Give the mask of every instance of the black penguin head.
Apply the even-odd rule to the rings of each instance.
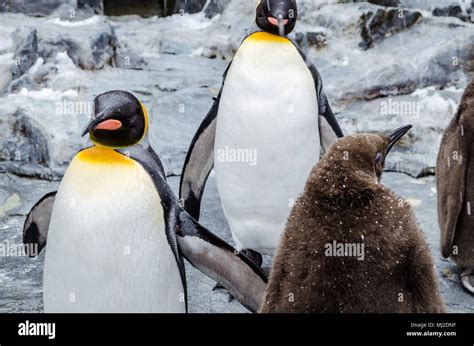
[[[256,22],[259,27],[266,32],[273,34],[282,36],[287,35],[292,32],[296,24],[297,16],[297,7],[296,0],[260,0],[256,13]]]
[[[89,132],[91,141],[98,145],[115,148],[127,147],[139,143],[146,133],[148,128],[148,118],[146,110],[139,100],[129,92],[116,90],[107,92],[97,96],[94,100],[93,114],[92,119],[84,131],[82,137]]]

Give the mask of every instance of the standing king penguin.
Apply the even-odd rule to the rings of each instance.
[[[198,221],[200,214],[200,207],[206,181],[214,165],[217,186],[224,212],[237,246],[258,264],[262,261],[261,254],[273,255],[293,202],[303,190],[311,169],[323,153],[337,138],[344,136],[326,98],[318,71],[307,59],[297,44],[286,36],[295,28],[297,17],[297,5],[295,0],[263,0],[258,2],[256,22],[259,30],[245,38],[225,73],[222,87],[209,112],[199,128],[190,146],[182,173],[180,188],[180,198],[186,210]]]
[[[438,218],[441,231],[441,245],[442,255],[446,258],[451,257],[462,270],[461,275],[461,283],[468,292],[474,295],[474,179],[474,81],[472,81],[465,91],[457,113],[446,130],[442,139],[436,168],[438,199]]]
[[[438,289],[432,256],[410,206],[379,182],[386,156],[393,146],[412,126],[406,126],[389,135],[362,134],[338,140],[312,171],[303,194],[297,201],[291,213],[278,250],[274,260],[269,283],[260,311],[264,313],[428,313],[445,312],[445,307]]]
[[[132,94],[122,91],[112,91],[97,96],[94,102],[94,116],[82,135],[89,134],[94,145],[79,152],[70,163],[57,192],[48,194],[33,207],[25,222],[23,235],[25,244],[38,244],[40,252],[47,242],[44,272],[44,308],[46,312],[160,312],[178,313],[187,311],[186,284],[182,255],[194,266],[228,289],[244,305],[253,311],[257,309],[264,292],[266,279],[259,269],[243,255],[236,253],[232,247],[203,228],[179,206],[179,202],[168,185],[160,160],[147,141],[148,118],[146,109]]]

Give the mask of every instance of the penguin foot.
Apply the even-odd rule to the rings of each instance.
[[[469,270],[464,270],[460,275],[461,282],[464,289],[468,291],[469,293],[474,294],[474,269],[467,269]]]
[[[241,251],[240,252],[253,262],[256,266],[260,268],[262,267],[263,259],[262,255],[259,253],[253,250],[249,249],[245,249]]]

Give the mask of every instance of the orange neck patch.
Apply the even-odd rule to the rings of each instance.
[[[127,157],[121,154],[110,148],[98,146],[94,146],[84,150],[77,154],[77,158],[81,161],[85,162],[101,164],[118,164],[133,165],[134,163],[133,159]]]
[[[254,34],[250,35],[248,39],[252,40],[261,41],[266,41],[282,43],[287,43],[291,42],[286,38],[278,35],[271,34],[266,32],[255,32]]]

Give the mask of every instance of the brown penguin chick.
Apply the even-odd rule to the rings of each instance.
[[[436,168],[438,199],[438,218],[441,231],[441,247],[442,255],[446,258],[450,257],[462,268],[461,281],[466,290],[474,295],[474,82],[473,80],[464,93],[457,113],[446,130],[442,139]]]
[[[409,205],[379,182],[386,156],[396,141],[412,128],[407,125],[389,136],[366,134],[345,137],[333,144],[326,155],[313,169],[309,177],[303,194],[297,201],[290,215],[277,252],[260,312],[265,313],[426,313],[445,312],[445,307],[439,292],[430,251]]]

